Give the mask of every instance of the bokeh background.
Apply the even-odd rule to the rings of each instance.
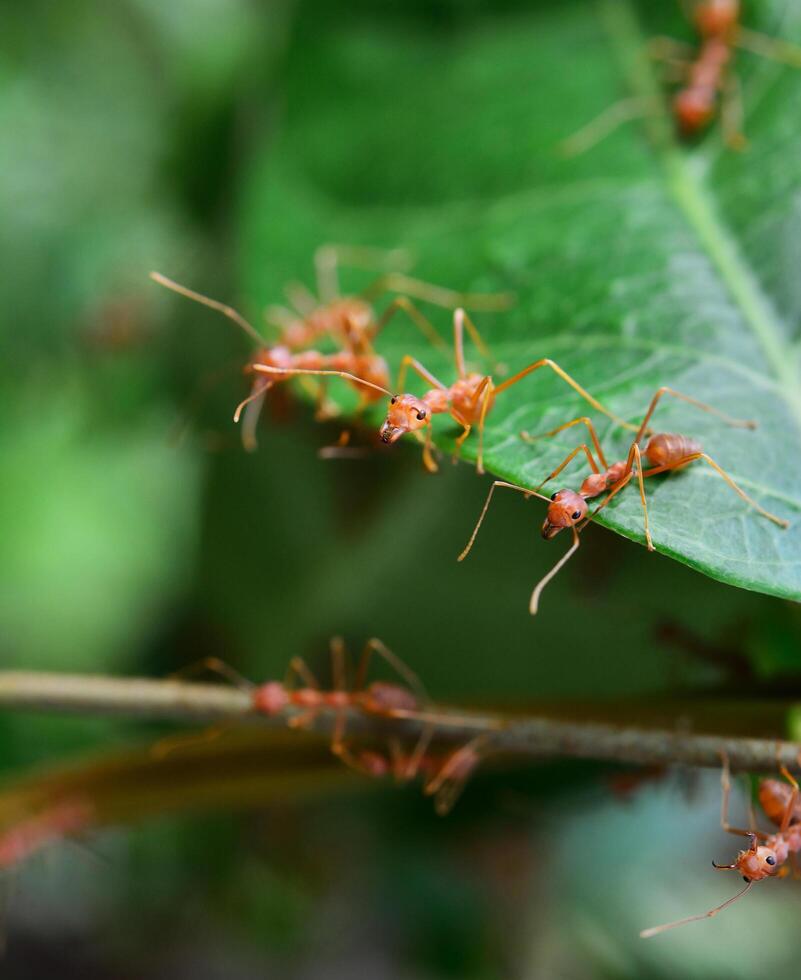
[[[255,319],[290,278],[311,282],[313,244],[341,240],[335,215],[356,201],[380,206],[409,192],[394,169],[420,168],[414,209],[443,194],[415,149],[415,129],[442,126],[466,161],[481,155],[481,168],[455,168],[448,194],[458,202],[493,189],[491,173],[524,183],[527,148],[517,121],[489,112],[490,129],[438,119],[437,66],[468,54],[479,37],[511,38],[540,4],[425,0],[387,3],[123,0],[6,6],[0,67],[2,376],[0,446],[0,655],[2,666],[162,676],[206,655],[221,656],[250,678],[280,676],[291,656],[302,655],[325,676],[328,636],[342,633],[354,647],[376,634],[418,671],[437,700],[476,701],[618,700],[635,712],[652,697],[722,698],[734,721],[743,698],[776,699],[777,726],[801,684],[795,675],[801,618],[791,604],[726,587],[602,530],[587,535],[581,556],[552,587],[536,623],[524,612],[530,588],[554,558],[538,539],[539,510],[516,499],[498,501],[475,561],[455,564],[487,489],[469,467],[444,465],[437,479],[424,475],[415,449],[323,462],[316,454],[340,429],[317,424],[304,401],[280,396],[269,404],[257,454],[243,453],[229,415],[243,389],[237,371],[249,348],[225,320],[161,291],[146,278],[152,267],[238,306]],[[414,787],[398,790],[354,780],[278,790],[269,805],[164,815],[50,851],[4,879],[5,977],[157,978],[346,977],[706,977],[797,976],[801,888],[793,881],[769,882],[720,918],[645,944],[639,928],[722,902],[736,884],[708,869],[737,846],[719,831],[717,776],[673,771],[632,786],[610,767],[546,763],[477,777],[452,815],[439,820]],[[4,714],[0,719],[0,763],[5,780],[158,738],[159,730],[126,722]],[[499,39],[496,61],[472,60],[476,86],[489,106],[501,106],[503,86],[537,80],[537,57],[505,61]],[[419,65],[417,90],[398,82],[396,113],[377,119],[371,109],[376,73],[386,85],[388,50]],[[570,1],[551,15],[593,26],[594,6]],[[327,178],[329,159],[348,162],[337,184]],[[558,135],[560,107],[537,105]],[[581,72],[568,54],[550,70]],[[344,284],[358,289],[370,275],[351,271]],[[210,388],[199,405],[193,395],[203,378]],[[431,313],[444,335],[448,314]]]

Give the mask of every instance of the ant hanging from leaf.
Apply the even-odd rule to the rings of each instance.
[[[475,424],[478,428],[477,472],[483,475],[483,444],[485,420],[499,395],[541,368],[549,368],[597,410],[625,428],[636,430],[635,426],[613,414],[574,380],[560,365],[548,358],[539,359],[496,386],[491,375],[468,371],[464,355],[464,332],[465,328],[483,356],[489,358],[489,352],[471,318],[461,308],[454,311],[454,356],[457,378],[450,386],[444,384],[417,360],[409,355],[403,357],[396,390],[403,391],[409,367],[431,387],[420,397],[409,393],[393,394],[384,388],[382,392],[390,398],[386,419],[379,430],[383,443],[392,444],[408,432],[418,436],[424,428],[423,463],[430,472],[436,472],[437,466],[431,451],[432,437],[432,416],[447,413],[464,429],[455,441],[459,450]],[[279,375],[338,375],[352,382],[360,382],[353,375],[341,371],[288,369],[254,364],[254,372]],[[378,390],[376,383],[364,381],[371,389]]]
[[[761,779],[759,787],[759,800],[764,813],[779,829],[776,833],[766,834],[753,828],[753,814],[751,831],[730,826],[728,819],[729,800],[731,788],[728,759],[724,754],[721,781],[722,790],[721,825],[725,832],[749,838],[749,848],[740,851],[733,864],[719,865],[712,861],[715,870],[736,870],[747,884],[731,898],[709,911],[640,931],[640,938],[649,938],[674,928],[715,916],[747,893],[755,883],[769,877],[780,877],[788,873],[789,869],[785,862],[790,858],[794,862],[795,856],[801,849],[801,799],[798,782],[783,765],[780,770],[787,782],[771,779]]]
[[[433,796],[436,813],[443,815],[449,811],[466,781],[481,761],[489,735],[482,733],[457,750],[442,754],[430,752],[430,745],[439,721],[436,715],[428,713],[413,751],[405,751],[400,740],[390,737],[388,753],[370,749],[354,749],[346,741],[346,728],[349,712],[392,719],[414,719],[431,707],[430,699],[419,677],[377,638],[367,640],[351,682],[347,683],[347,653],[341,637],[333,637],[330,644],[333,684],[331,689],[324,689],[304,660],[297,656],[290,661],[285,680],[253,684],[219,658],[207,658],[181,672],[213,671],[250,695],[255,713],[277,718],[292,709],[286,723],[292,728],[310,728],[324,711],[335,715],[330,746],[332,753],[350,768],[374,778],[392,775],[397,783],[411,782],[420,774],[425,775],[423,794]],[[404,684],[382,681],[366,682],[369,666],[373,656],[379,656],[403,679]],[[154,755],[161,758],[188,741],[186,735],[162,740],[154,748]],[[204,734],[203,738],[215,738],[224,730],[219,726]],[[189,736],[193,743],[199,736]]]
[[[741,10],[740,0],[697,0],[691,7],[690,16],[700,41],[698,50],[669,38],[655,38],[649,46],[652,55],[665,61],[676,74],[680,84],[672,99],[671,110],[679,134],[686,138],[696,137],[708,127],[717,114],[719,97],[721,101],[720,112],[725,141],[733,149],[744,149],[746,141],[741,131],[742,109],[738,81],[731,68],[735,48],[740,47],[762,56],[801,69],[801,48],[780,39],[774,39],[743,27],[740,22]],[[619,101],[563,143],[566,155],[575,155],[586,151],[622,123],[658,110],[652,98],[634,98]]]
[[[338,372],[344,377],[352,375],[367,383],[358,387],[361,398],[357,413],[376,400],[375,389],[390,384],[387,363],[373,349],[372,342],[398,310],[404,312],[432,345],[442,348],[444,344],[431,323],[407,296],[397,296],[378,319],[366,297],[401,288],[434,304],[452,308],[460,303],[487,310],[506,308],[511,301],[510,295],[462,294],[397,274],[386,274],[370,287],[363,297],[339,297],[336,276],[336,263],[343,250],[335,246],[324,246],[316,256],[321,297],[319,306],[309,293],[302,299],[301,287],[294,286],[295,301],[306,311],[301,318],[293,317],[285,309],[282,316],[273,311],[273,319],[282,322],[282,332],[277,344],[269,346],[266,340],[236,309],[181,285],[157,272],[150,272],[150,278],[175,292],[221,313],[238,325],[258,347],[244,369],[245,375],[252,375],[256,366]],[[255,377],[250,394],[236,409],[233,420],[237,423],[244,411],[242,442],[247,451],[256,449],[256,428],[266,394],[277,380]],[[332,355],[310,350],[297,353],[297,348],[306,346],[324,336],[329,336],[344,348]],[[317,393],[317,415],[322,418],[325,392],[322,386]],[[356,249],[348,253],[355,257],[365,251]]]
[[[569,453],[559,466],[533,491],[504,481],[495,481],[491,487],[480,516],[467,545],[457,560],[462,561],[469,554],[488,509],[496,487],[508,488],[549,502],[547,514],[541,530],[543,539],[550,540],[566,527],[571,529],[573,538],[572,545],[566,553],[535,587],[530,600],[530,613],[535,616],[543,589],[578,549],[580,542],[579,534],[614,498],[636,475],[638,480],[643,511],[646,544],[649,551],[655,550],[650,533],[644,479],[661,473],[679,470],[698,460],[703,460],[750,506],[767,519],[783,528],[788,528],[789,522],[765,510],[741,489],[729,474],[704,452],[696,440],[682,435],[670,433],[652,433],[648,425],[660,399],[665,393],[721,418],[729,426],[753,429],[757,423],[730,418],[712,407],[666,387],[661,387],[653,397],[625,460],[608,465],[595,429],[588,417],[576,418],[543,435],[549,438],[577,424],[586,425],[599,462],[585,442]],[[549,499],[538,492],[542,486],[554,478],[578,455],[583,452],[593,472],[585,478],[577,492],[569,489],[558,490]],[[588,500],[603,494],[607,495],[601,504],[588,516]],[[640,443],[647,434],[650,438],[641,450]],[[643,457],[652,465],[644,470]],[[535,438],[523,433],[523,438],[531,441]]]

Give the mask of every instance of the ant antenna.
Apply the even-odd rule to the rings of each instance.
[[[155,282],[179,294],[219,312],[233,321],[259,346],[264,346],[266,342],[265,338],[234,308],[187,288],[157,272],[151,271],[148,276]]]
[[[565,554],[554,566],[540,581],[532,593],[529,607],[531,615],[536,615],[538,610],[538,605],[541,594],[545,587],[567,562],[580,546],[580,539],[578,531],[576,527],[572,525],[573,539],[573,544]]]
[[[394,396],[388,389],[345,371],[274,367],[258,363],[251,365],[253,371],[260,373],[288,377],[296,375],[329,376],[337,376],[381,392],[390,398]]]
[[[754,883],[754,880],[749,880],[743,889],[742,889],[735,895],[716,907],[704,913],[687,917],[679,920],[643,930],[639,934],[641,938],[650,938],[665,931],[707,918],[713,917],[742,897],[749,891]]]

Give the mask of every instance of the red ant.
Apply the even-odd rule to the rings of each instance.
[[[245,366],[244,373],[252,376],[260,367],[305,373],[338,374],[357,386],[361,398],[357,413],[382,396],[389,382],[389,371],[385,360],[374,351],[371,343],[398,310],[406,312],[412,322],[434,346],[443,347],[443,342],[430,322],[406,296],[397,296],[378,319],[365,299],[358,297],[336,297],[336,286],[323,286],[327,279],[320,270],[327,267],[319,257],[331,253],[332,245],[318,252],[321,296],[331,297],[315,306],[309,293],[304,318],[284,320],[282,335],[276,345],[270,346],[254,327],[235,309],[179,284],[157,272],[150,272],[151,279],[177,293],[222,313],[238,325],[257,345],[257,350]],[[383,277],[370,290],[379,292],[401,287],[435,304],[453,307],[462,303],[481,309],[504,309],[510,302],[509,295],[462,294],[394,274]],[[239,404],[234,414],[235,423],[245,411],[242,434],[243,445],[249,452],[256,448],[255,432],[265,395],[277,380],[254,377],[250,395]],[[344,346],[343,350],[330,354],[309,350],[298,353],[293,350],[312,342],[324,335],[329,335]],[[317,394],[318,417],[322,417],[325,393],[321,386]]]
[[[798,782],[783,765],[780,770],[787,782],[771,779],[761,779],[759,787],[759,801],[766,816],[780,829],[771,835],[757,830],[746,830],[729,826],[728,809],[731,786],[728,759],[724,754],[721,778],[722,791],[721,826],[725,832],[749,838],[749,847],[739,852],[735,861],[726,865],[718,865],[713,861],[713,867],[718,870],[735,870],[741,874],[746,884],[738,893],[720,905],[704,913],[643,930],[640,934],[641,938],[649,938],[668,930],[693,922],[713,917],[746,894],[755,883],[769,877],[781,877],[790,871],[785,862],[790,858],[795,864],[795,856],[801,849],[801,799]]]
[[[648,424],[662,395],[669,394],[722,419],[730,426],[754,429],[757,423],[733,419],[707,405],[667,387],[661,387],[653,397],[625,460],[608,465],[592,422],[588,417],[576,418],[543,435],[548,438],[577,424],[586,424],[601,467],[597,463],[586,443],[576,447],[534,491],[505,481],[494,481],[479,518],[467,545],[457,560],[462,561],[470,551],[486,514],[496,487],[508,488],[549,502],[547,514],[541,530],[543,539],[550,540],[566,527],[572,529],[573,543],[569,550],[541,580],[533,591],[530,602],[530,612],[534,616],[538,609],[539,598],[544,588],[577,550],[580,542],[579,533],[637,475],[643,512],[646,544],[649,551],[655,551],[650,532],[643,479],[665,472],[679,470],[697,460],[705,460],[743,500],[765,517],[784,529],[789,522],[770,513],[749,497],[719,465],[704,452],[696,440],[682,435],[670,433],[651,433]],[[558,490],[549,499],[538,492],[541,487],[559,474],[578,454],[584,452],[593,472],[582,483],[578,492],[567,489]],[[607,498],[588,516],[587,500],[605,493]],[[646,434],[650,437],[644,448],[640,449],[640,442]],[[643,469],[643,457],[652,465],[649,469]],[[524,432],[523,438],[534,439]]]
[[[464,428],[456,440],[456,449],[460,448],[477,423],[479,438],[476,472],[483,473],[483,443],[485,420],[497,397],[530,374],[544,367],[548,367],[596,409],[620,425],[632,430],[637,428],[613,414],[583,388],[555,362],[546,358],[535,361],[499,385],[494,384],[492,376],[468,371],[465,363],[463,334],[466,328],[477,349],[487,358],[489,353],[474,323],[461,307],[454,312],[454,358],[458,379],[450,386],[443,384],[417,360],[409,355],[403,356],[397,387],[402,391],[409,367],[432,387],[420,397],[409,393],[393,394],[384,388],[384,394],[390,396],[387,416],[379,431],[383,443],[393,444],[406,433],[417,434],[426,429],[423,451],[423,463],[431,473],[438,469],[431,452],[433,414],[447,413]],[[256,364],[253,369],[258,373],[282,375],[338,375],[354,383],[361,380],[343,371],[287,369]],[[375,390],[375,383],[362,382]]]
[[[0,834],[0,868],[7,868],[17,865],[48,845],[71,835],[84,831],[93,821],[93,811],[90,805],[79,800],[64,800],[45,809],[40,813],[23,819]]]
[[[481,760],[479,747],[489,736],[481,734],[454,752],[436,755],[428,752],[436,721],[427,719],[413,751],[406,753],[397,739],[390,739],[389,755],[373,750],[352,750],[344,739],[348,710],[388,718],[417,718],[430,703],[430,699],[419,677],[377,638],[371,638],[365,645],[350,687],[345,684],[347,654],[342,639],[336,636],[331,641],[333,688],[324,690],[303,658],[295,657],[290,661],[285,682],[272,681],[254,685],[219,658],[207,658],[190,667],[188,671],[210,670],[219,674],[251,696],[254,711],[272,717],[281,715],[288,709],[300,709],[286,721],[291,728],[310,727],[322,712],[334,712],[334,725],[331,740],[331,751],[348,766],[364,774],[377,778],[392,774],[398,783],[410,782],[421,773],[425,775],[424,794],[434,796],[436,813],[447,813],[457,798],[464,783]],[[373,655],[378,655],[403,678],[407,686],[385,681],[366,682],[367,671]],[[161,741],[154,751],[160,758],[187,740],[183,736]],[[221,732],[217,727],[206,736],[214,737]],[[294,687],[296,679],[304,686]]]
[[[680,86],[673,97],[671,108],[679,133],[684,137],[695,137],[708,127],[715,117],[718,106],[718,96],[722,93],[721,119],[727,144],[734,149],[742,149],[747,144],[740,130],[742,113],[737,78],[729,71],[735,47],[739,46],[759,55],[796,67],[801,67],[801,48],[779,39],[774,39],[745,28],[740,24],[741,0],[699,0],[691,6],[690,16],[700,39],[700,47],[695,53],[691,47],[667,38],[657,38],[649,45],[653,55],[664,60],[679,72]],[[564,148],[571,155],[585,151],[619,124],[653,110],[653,99],[634,98],[623,100],[607,110],[567,141]]]

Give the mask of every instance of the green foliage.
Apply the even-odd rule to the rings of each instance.
[[[624,96],[661,98],[645,41],[659,31],[681,36],[687,29],[677,8],[655,16],[622,0],[609,0],[596,8],[575,2],[457,23],[439,34],[411,15],[402,22],[372,17],[315,36],[311,29],[288,63],[286,123],[255,168],[244,206],[244,268],[248,294],[266,302],[278,299],[282,283],[308,268],[314,247],[334,237],[345,242],[412,246],[421,276],[463,290],[515,290],[515,309],[479,319],[496,358],[513,371],[544,355],[557,360],[615,413],[637,422],[657,388],[665,384],[760,425],[755,432],[732,429],[684,404],[665,399],[654,421],[659,429],[692,435],[754,498],[793,524],[785,532],[753,512],[701,461],[681,475],[654,479],[648,489],[653,538],[657,549],[725,582],[778,595],[800,598],[801,385],[796,328],[801,308],[796,271],[799,249],[796,197],[801,73],[742,54],[750,150],[739,155],[723,146],[717,130],[695,149],[677,148],[668,121],[658,114],[622,127],[581,156],[564,158],[559,143]],[[491,473],[532,488],[580,441],[577,429],[533,446],[520,442],[518,431],[544,432],[588,409],[559,380],[539,372],[500,397],[488,421],[486,460]],[[447,381],[453,366],[411,331],[393,324],[380,343],[395,364],[409,351]],[[621,495],[599,520],[636,541],[644,541],[641,506],[633,489]],[[598,419],[609,459],[624,458],[628,447],[627,432]],[[436,419],[436,443],[448,452],[458,429],[446,419]],[[797,34],[797,15],[782,24],[765,9],[762,27]],[[576,485],[586,464],[577,460],[566,473],[566,483]],[[463,455],[474,460],[477,446],[472,436]],[[448,328],[446,315],[434,314],[444,336]]]

